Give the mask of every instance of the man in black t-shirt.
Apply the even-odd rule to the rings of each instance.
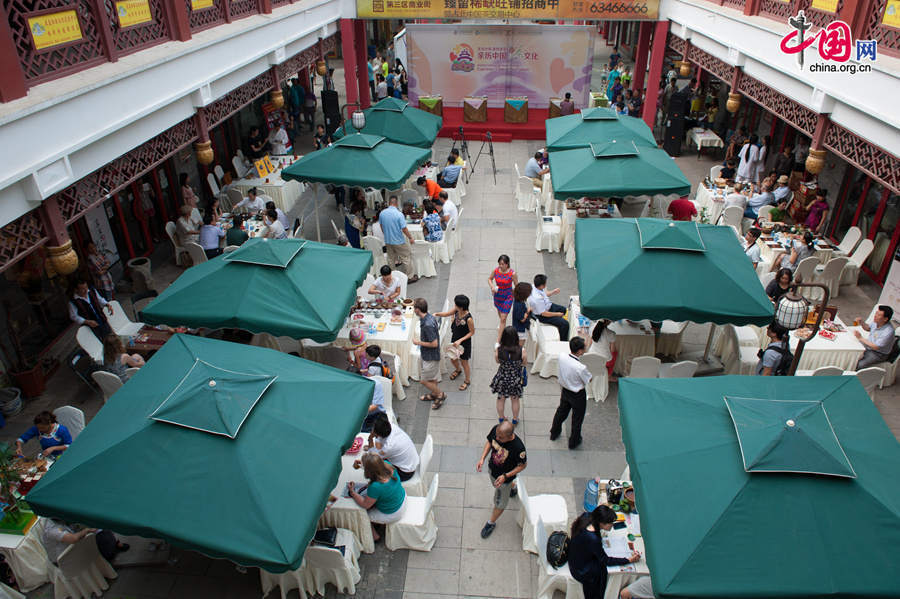
[[[476,471],[481,472],[485,460],[490,453],[489,470],[492,482],[495,489],[493,510],[490,518],[484,526],[481,532],[482,538],[488,538],[495,528],[497,520],[507,506],[510,497],[513,490],[512,485],[517,474],[521,472],[527,465],[526,449],[521,439],[515,435],[514,428],[510,421],[506,420],[492,428],[487,436],[481,457],[476,466]]]

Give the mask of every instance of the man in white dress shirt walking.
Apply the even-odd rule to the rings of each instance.
[[[586,384],[590,382],[592,376],[587,367],[579,361],[585,350],[585,340],[579,336],[575,336],[569,342],[569,353],[560,353],[558,365],[558,381],[561,387],[561,393],[560,402],[553,419],[550,432],[550,440],[556,440],[561,433],[562,424],[568,417],[570,410],[572,413],[572,426],[568,445],[570,449],[576,449],[582,442],[581,430],[586,408]]]

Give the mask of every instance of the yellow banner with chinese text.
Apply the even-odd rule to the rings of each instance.
[[[882,24],[891,27],[900,28],[900,0],[888,0],[885,9],[882,21]]]
[[[81,40],[83,36],[76,10],[67,10],[27,18],[35,49],[40,50]]]
[[[149,0],[120,0],[115,3],[116,7],[116,11],[120,27],[124,28],[142,24],[148,22],[152,22],[153,18],[149,4]]]
[[[197,10],[213,7],[214,5],[214,0],[191,0],[191,9],[196,11]]]
[[[434,18],[441,19],[478,19],[491,18],[537,20],[543,19],[626,20],[657,20],[659,12],[659,0],[447,0],[357,0],[357,14],[358,18],[389,19]]]
[[[836,13],[837,9],[838,0],[812,0],[811,8],[821,11],[831,13]]]

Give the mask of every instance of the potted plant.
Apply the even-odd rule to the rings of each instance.
[[[3,506],[3,516],[0,520],[0,533],[25,535],[37,517],[24,503],[18,493],[17,488],[21,479],[20,472],[15,463],[18,459],[13,448],[5,445],[0,447],[0,502]]]
[[[27,358],[22,348],[16,329],[11,321],[9,305],[6,301],[5,309],[7,316],[7,329],[12,345],[13,352],[4,343],[0,343],[0,348],[11,363],[6,365],[7,371],[27,398],[34,398],[40,396],[45,391],[45,374],[41,365],[38,361]]]

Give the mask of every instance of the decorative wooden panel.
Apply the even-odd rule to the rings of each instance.
[[[743,11],[747,0],[723,0],[722,5],[727,7],[732,8]]]
[[[115,45],[120,54],[128,54],[171,39],[167,16],[163,0],[149,0],[150,11],[153,18],[152,22],[125,28],[119,28],[115,5],[115,0],[104,0],[104,6],[106,10]]]
[[[214,5],[211,7],[195,11],[191,7],[192,3],[191,0],[185,0],[186,7],[189,15],[190,25],[192,32],[203,30],[220,24],[225,23],[225,3],[230,0],[214,0]]]
[[[206,107],[207,118],[209,129],[214,127],[251,102],[272,89],[272,79],[270,73],[266,71],[248,82],[230,92],[225,96],[213,102]]]
[[[232,19],[236,19],[259,13],[259,9],[258,0],[231,0],[230,9],[230,14]]]
[[[0,271],[4,270],[36,248],[46,243],[47,237],[36,210],[22,216],[18,219],[0,228]]]
[[[803,132],[812,137],[817,120],[817,113],[769,87],[753,77],[743,74],[740,79],[738,91]]]
[[[900,56],[900,29],[895,28],[883,25],[882,21],[887,4],[887,0],[875,0],[873,9],[869,15],[865,32],[861,39],[872,39],[878,41],[878,51],[883,52],[895,56]]]
[[[683,39],[669,32],[667,39],[667,46],[682,56],[683,57],[686,46],[686,41]]]
[[[0,4],[3,8],[8,19],[13,39],[26,80],[29,86],[104,62],[107,58],[101,44],[97,20],[88,0],[0,0]],[[66,9],[74,6],[78,15],[83,37],[82,41],[39,52],[35,50],[25,14],[37,11],[57,9]]]
[[[691,46],[689,57],[689,61],[695,63],[705,70],[727,83],[731,82],[734,75],[735,68],[724,61],[695,46]]]
[[[832,121],[826,131],[823,143],[825,147],[839,155],[889,188],[895,193],[900,193],[900,158],[873,144]]]

